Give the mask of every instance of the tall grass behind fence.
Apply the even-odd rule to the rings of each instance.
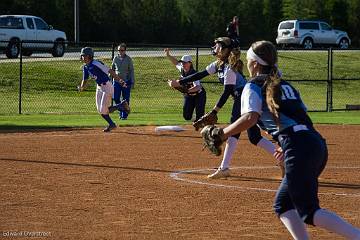
[[[332,104],[333,110],[341,110],[347,107],[345,105],[360,105],[360,50],[332,50],[332,64],[331,73],[333,94],[332,97]]]
[[[19,97],[18,93],[19,91],[19,63],[7,63],[1,62],[0,65],[0,114],[13,114],[18,113],[18,109]]]
[[[60,114],[83,113],[95,113],[95,82],[90,79],[88,89],[84,92],[78,93],[76,86],[80,84],[82,76],[82,64],[79,59],[80,46],[69,44],[65,57],[55,58],[42,54],[22,58],[22,84],[21,113],[27,114],[38,113],[55,113]],[[360,79],[360,51],[334,51],[332,57],[332,64],[329,66],[329,51],[325,50],[317,51],[279,51],[279,67],[283,73],[283,79],[290,81],[299,90],[304,101],[310,111],[328,111],[329,85],[329,75],[336,79],[332,82],[333,92],[332,99],[333,109],[344,109],[346,104],[360,104],[359,92],[360,88],[360,82],[354,79]],[[165,56],[163,52],[163,47],[152,47],[134,48],[128,47],[128,54],[133,58],[135,71],[135,86],[132,91],[130,103],[133,114],[139,113],[160,114],[175,114],[181,116],[183,101],[182,95],[168,87],[166,80],[179,78],[179,72]],[[0,55],[0,114],[15,114],[19,112],[19,91],[20,59],[9,60]],[[198,63],[198,69],[202,70],[215,59],[209,55],[211,49],[199,49],[200,55],[196,58],[197,48],[179,47],[173,49],[172,54],[179,58],[186,53],[192,55],[194,64]],[[224,87],[218,83],[217,77],[215,75],[206,77],[202,81],[207,93],[207,103],[206,110],[210,110],[216,103]],[[92,46],[95,50],[95,59],[99,59],[111,67],[113,52],[113,46],[109,44],[103,46],[98,44],[84,43],[83,46]],[[231,99],[230,98],[221,113],[228,118],[231,107]],[[245,51],[243,51],[242,57],[245,64],[244,69],[245,75],[247,75],[245,55]],[[330,73],[329,67],[333,68]]]

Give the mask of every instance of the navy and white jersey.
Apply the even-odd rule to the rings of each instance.
[[[108,81],[110,81],[110,79],[108,75],[110,69],[105,65],[99,61],[95,60],[92,60],[90,63],[83,66],[83,80],[85,80],[89,78],[90,77],[94,79],[98,85],[100,85],[107,82]]]
[[[229,65],[227,64],[223,64],[219,69],[217,66],[217,61],[214,61],[206,67],[206,71],[210,74],[214,74],[217,73],[219,81],[224,85],[235,85],[234,90],[239,89],[245,86],[246,82],[245,78],[242,74],[231,69]]]
[[[185,77],[193,74],[197,72],[192,68],[189,72],[185,73],[185,72],[181,63],[180,61],[176,66],[176,67],[181,74],[181,78],[184,78]],[[195,80],[194,82],[190,82],[186,83],[186,86],[188,89],[196,86],[201,86],[200,80]]]
[[[265,79],[265,75],[261,75],[250,80],[245,86],[241,98],[241,114],[252,112],[256,112],[260,115],[259,122],[271,135],[276,136],[280,132],[287,128],[295,125],[302,124],[312,128],[312,122],[306,112],[306,108],[300,97],[299,92],[286,81],[281,80],[280,84],[281,90],[281,102],[279,108],[279,125],[278,127],[273,117],[267,106],[265,88],[263,87]]]

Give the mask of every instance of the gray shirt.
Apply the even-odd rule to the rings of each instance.
[[[134,73],[134,69],[132,59],[127,55],[126,54],[122,59],[120,55],[118,55],[114,57],[112,64],[112,69],[114,69],[117,75],[118,75],[125,81],[130,80],[131,84],[133,85],[135,82]]]

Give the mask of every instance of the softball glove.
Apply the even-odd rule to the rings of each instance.
[[[177,87],[173,87],[174,89],[182,93],[183,94],[188,94],[188,89],[185,85],[181,85]]]
[[[218,119],[216,111],[213,111],[209,112],[204,115],[199,119],[197,121],[193,122],[193,125],[196,131],[200,130],[199,129],[204,127],[208,125],[212,125],[216,124]]]
[[[222,145],[225,140],[224,138],[224,134],[223,129],[217,127],[213,125],[207,125],[209,126],[205,126],[202,130],[201,133],[204,143],[203,142],[204,147],[209,149],[211,153],[212,153],[217,156],[221,155],[222,151],[221,145]]]

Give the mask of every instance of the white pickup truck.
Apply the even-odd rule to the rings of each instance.
[[[0,15],[0,50],[3,50],[8,58],[17,58],[20,52],[20,41],[23,41],[22,46],[22,55],[29,56],[34,52],[49,52],[55,57],[61,57],[64,55],[66,44],[66,34],[61,31],[55,30],[52,26],[47,24],[44,20],[39,17],[27,15]]]

